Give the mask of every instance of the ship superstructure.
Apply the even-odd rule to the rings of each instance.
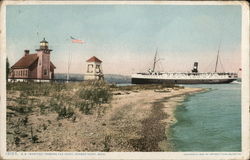
[[[159,59],[157,61],[157,50],[154,58],[153,69],[148,69],[150,70],[146,73],[141,73],[133,74],[132,77],[132,84],[152,84],[159,83],[180,84],[212,84],[229,83],[235,81],[238,77],[237,73],[229,72],[217,72],[217,68],[219,55],[219,50],[218,52],[216,61],[215,70],[214,72],[198,72],[198,62],[194,62],[194,64],[193,69],[189,72],[155,72],[155,66],[157,62]]]

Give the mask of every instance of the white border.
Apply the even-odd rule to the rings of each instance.
[[[25,0],[21,1],[13,0],[9,0],[2,2],[6,5],[49,5],[47,4],[52,5],[77,5],[82,4],[95,5],[99,4],[106,5],[113,4],[132,5],[157,5],[246,5],[247,7],[248,3],[244,1],[163,1],[159,0],[155,1],[115,1],[117,0],[111,1],[93,1],[87,0],[79,1],[81,0],[69,1],[49,1],[37,0],[39,1],[33,0]]]
[[[0,77],[0,117],[1,118],[0,125],[0,133],[1,131],[0,138],[0,159],[5,154],[6,148],[6,107],[6,82],[5,78],[6,74],[5,69],[6,71],[6,64],[5,66],[6,60],[6,26],[5,28],[6,21],[5,17],[6,13],[6,8],[3,3],[2,5],[0,2],[0,20],[1,18],[0,25],[0,30],[1,28],[0,37],[0,75],[3,75],[1,76]]]
[[[141,159],[237,159],[241,160],[248,159],[249,155],[249,6],[247,2],[233,1],[191,1],[129,1],[5,1],[1,3],[1,17],[0,48],[0,54],[1,58],[0,65],[0,79],[1,99],[0,106],[1,104],[0,113],[1,120],[0,123],[0,129],[1,133],[0,135],[1,141],[0,152],[3,159],[74,159]],[[6,93],[5,70],[6,44],[6,21],[5,17],[6,9],[6,5],[49,5],[56,5],[69,4],[73,5],[84,4],[89,4],[93,5],[100,4],[104,5],[111,4],[123,4],[130,5],[134,4],[141,5],[160,5],[158,4],[167,5],[241,5],[242,9],[242,44],[241,49],[242,59],[241,57],[242,65],[242,94],[241,98],[242,106],[242,152],[113,152],[107,153],[103,152],[16,152],[17,156],[6,156],[6,107]],[[83,153],[87,155],[81,156],[72,155],[70,154]],[[65,155],[45,155],[48,154],[56,154],[56,153]],[[27,155],[21,155],[22,153],[26,153]],[[97,155],[100,154],[105,154],[103,155]],[[33,154],[35,155],[30,155],[27,154]],[[95,154],[94,156],[90,154]]]
[[[241,37],[242,43],[241,49],[242,63],[242,70],[243,68],[242,75],[242,88],[241,92],[242,96],[241,98],[242,106],[242,140],[243,138],[242,145],[242,150],[245,156],[246,154],[248,159],[249,155],[249,109],[250,105],[249,100],[250,100],[249,93],[250,92],[249,85],[250,80],[249,77],[250,73],[249,64],[249,5],[242,5],[242,39]]]

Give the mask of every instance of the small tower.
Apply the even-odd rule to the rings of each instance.
[[[45,38],[40,42],[40,46],[39,49],[36,49],[38,58],[37,76],[38,79],[49,79],[53,78],[53,74],[51,73],[50,62],[50,53],[52,50],[48,48],[48,43],[45,39]]]
[[[84,79],[87,80],[103,80],[104,78],[103,72],[102,71],[102,67],[101,65],[102,61],[96,57],[94,56],[92,57],[86,61],[87,63],[87,69]]]

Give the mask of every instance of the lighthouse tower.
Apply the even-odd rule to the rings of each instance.
[[[40,48],[38,49],[36,49],[38,58],[37,75],[37,78],[40,79],[49,79],[53,78],[53,76],[50,71],[51,71],[50,58],[50,53],[52,50],[48,48],[48,43],[45,39],[45,37],[40,43]]]
[[[102,67],[101,65],[102,61],[96,57],[94,56],[92,57],[86,61],[87,63],[87,71],[86,71],[84,79],[87,80],[103,80],[104,78],[104,76],[102,71]]]

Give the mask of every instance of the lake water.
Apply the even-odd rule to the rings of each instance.
[[[200,85],[185,85],[189,87],[206,88],[211,88],[209,92],[195,94],[187,97],[181,106],[178,106],[175,113],[178,122],[172,126],[171,131],[170,139],[176,151],[194,151],[201,152],[205,151],[210,152],[217,151],[230,152],[234,152],[241,151],[241,84],[232,84]]]

